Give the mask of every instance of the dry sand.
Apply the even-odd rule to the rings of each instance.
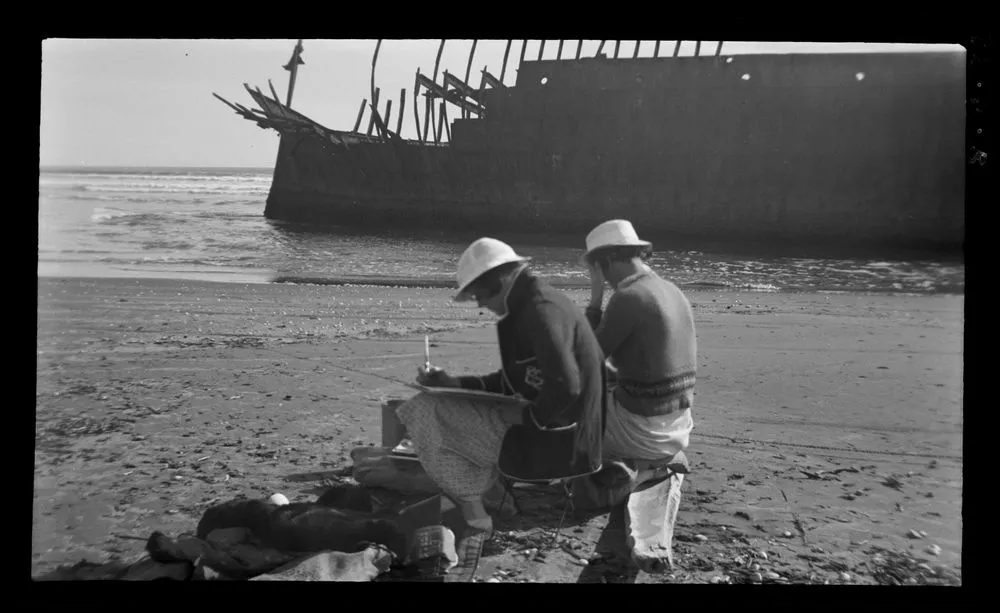
[[[424,333],[431,334],[433,363],[459,371],[486,372],[498,366],[492,315],[449,302],[449,290],[380,287],[240,284],[132,279],[39,279],[32,577],[85,558],[95,562],[142,553],[143,539],[156,529],[173,536],[192,530],[208,505],[241,496],[265,497],[280,491],[293,500],[313,500],[322,490],[318,481],[289,480],[290,475],[347,468],[351,447],[380,443],[380,403],[409,395],[410,389],[374,375],[410,380],[422,358]],[[561,544],[540,561],[517,552],[552,535],[559,501],[537,502],[525,515],[497,521],[498,536],[488,546],[478,576],[508,581],[739,582],[777,576],[795,583],[958,582],[961,574],[963,297],[692,292],[699,337],[700,368],[688,475],[675,536],[675,572],[664,576],[637,575],[602,551],[620,549],[623,537],[615,517],[567,518]],[[569,291],[582,307],[586,291]]]

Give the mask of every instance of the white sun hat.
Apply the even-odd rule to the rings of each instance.
[[[640,240],[632,224],[626,220],[617,219],[604,222],[593,229],[586,237],[586,249],[585,258],[598,249],[609,247],[628,246],[647,247],[651,246],[650,241]]]
[[[474,298],[465,291],[471,283],[484,273],[506,263],[528,261],[530,257],[519,256],[510,246],[503,242],[489,237],[483,237],[470,244],[459,260],[457,268],[457,279],[459,291],[454,298],[455,301],[468,301]]]

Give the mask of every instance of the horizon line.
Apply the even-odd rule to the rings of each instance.
[[[225,164],[215,164],[193,165],[189,164],[171,165],[156,164],[136,165],[108,164],[96,164],[80,163],[78,164],[39,164],[39,170],[52,170],[70,168],[90,168],[139,169],[153,168],[164,169],[185,169],[208,168],[243,169],[268,170],[274,171],[274,166],[239,165]]]

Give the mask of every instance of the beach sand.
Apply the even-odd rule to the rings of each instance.
[[[275,284],[230,284],[165,280],[40,278],[39,282],[32,562],[32,577],[84,559],[96,562],[141,554],[144,539],[155,529],[173,536],[192,531],[207,506],[240,496],[266,497],[280,491],[293,501],[316,499],[320,482],[286,479],[291,475],[348,468],[350,448],[380,442],[380,405],[388,398],[407,398],[413,390],[382,377],[410,381],[423,359],[423,334],[432,335],[432,362],[455,372],[488,372],[499,366],[493,316],[472,306],[454,304],[445,289]],[[553,527],[530,516],[497,520],[498,536],[487,550],[478,575],[484,580],[691,582],[728,581],[769,570],[792,582],[887,583],[891,564],[928,563],[912,580],[958,580],[961,562],[962,460],[963,297],[709,292],[690,292],[698,327],[700,364],[690,457],[693,471],[685,481],[674,545],[676,569],[669,575],[651,576],[600,563],[598,541],[615,536],[607,515],[565,522],[563,543],[542,562],[517,554],[519,545],[552,534]],[[582,307],[588,292],[569,291]]]

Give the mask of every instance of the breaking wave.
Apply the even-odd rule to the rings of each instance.
[[[206,266],[214,268],[231,266],[235,263],[245,264],[252,263],[257,259],[250,255],[236,256],[228,256],[223,258],[206,256],[194,257],[159,255],[134,258],[116,257],[108,257],[100,258],[99,262],[133,266],[154,265],[189,265]],[[256,268],[252,264],[249,268]]]
[[[103,222],[134,215],[135,213],[114,208],[96,208],[91,216],[91,220],[94,222]]]
[[[156,250],[160,249],[175,250],[185,250],[195,248],[194,244],[190,242],[182,240],[154,240],[150,241],[142,242],[142,248],[146,250]]]
[[[170,223],[174,224],[183,223],[189,223],[194,214],[185,211],[179,212],[152,212],[128,211],[112,208],[98,208],[91,216],[91,220],[96,223],[107,225],[142,226],[161,227],[166,218],[170,218]]]
[[[179,172],[154,172],[124,173],[120,172],[72,172],[40,173],[39,188],[48,191],[60,191],[78,194],[157,194],[217,195],[267,196],[272,179],[270,172],[252,171],[221,173],[183,171]]]
[[[69,200],[112,202],[117,202],[131,204],[159,203],[170,204],[202,204],[208,202],[204,199],[200,198],[166,198],[160,197],[152,198],[148,196],[142,197],[123,195],[103,195],[99,194],[91,195],[85,195],[71,194],[64,197]],[[212,204],[226,204],[229,202],[223,201],[218,202],[212,202]],[[251,203],[255,201],[248,201]]]
[[[243,184],[227,185],[175,184],[163,183],[124,183],[117,185],[83,185],[80,191],[108,193],[151,193],[209,194],[214,195],[239,193],[244,194],[268,195],[269,185],[247,185]]]

